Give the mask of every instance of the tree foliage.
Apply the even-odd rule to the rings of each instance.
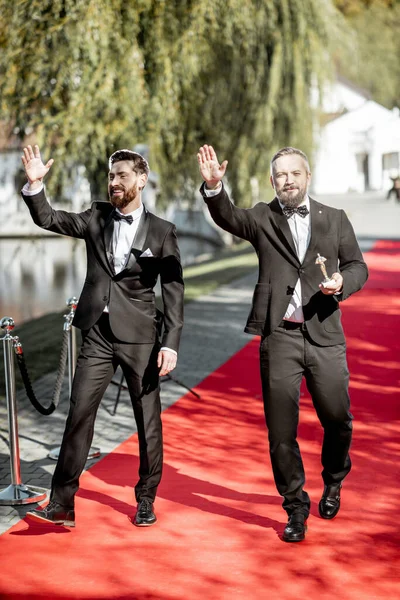
[[[367,9],[373,6],[388,7],[392,7],[396,4],[397,0],[334,0],[334,4],[341,12],[347,16],[352,17],[358,15],[362,13]]]
[[[148,56],[156,57],[147,79],[151,97],[157,99],[159,111],[155,116],[159,162],[161,173],[170,172],[171,183],[164,180],[164,185],[196,179],[193,156],[200,144],[207,142],[216,146],[220,157],[230,159],[229,176],[236,198],[251,201],[249,179],[255,175],[260,181],[262,190],[266,190],[269,156],[277,147],[291,143],[311,150],[312,113],[309,100],[310,87],[315,77],[326,75],[328,64],[326,50],[335,31],[333,27],[335,15],[327,2],[276,0],[244,3],[240,0],[205,0],[196,2],[181,2],[179,10],[174,15],[169,2],[160,2],[151,17],[144,46],[145,64],[149,64]]]
[[[336,0],[339,9],[343,11],[354,34],[348,38],[349,43],[341,47],[338,57],[338,63],[340,72],[353,81],[370,92],[374,100],[390,108],[400,105],[400,3],[396,0]]]
[[[212,143],[222,158],[229,158],[229,179],[235,196],[244,203],[250,203],[250,179],[256,177],[261,184],[261,198],[265,191],[270,154],[281,145],[293,144],[310,151],[312,143],[312,110],[310,106],[310,87],[329,73],[329,47],[338,40],[337,13],[329,0],[153,0],[17,0],[12,3],[0,0],[0,97],[1,117],[23,141],[30,133],[44,148],[46,157],[55,157],[55,167],[50,182],[54,191],[66,184],[69,166],[84,164],[95,197],[105,192],[106,157],[116,148],[133,146],[138,142],[150,144],[151,167],[160,173],[163,197],[167,199],[183,192],[191,193],[199,183],[195,155],[202,143]]]
[[[22,140],[32,132],[48,154],[56,158],[52,181],[63,183],[63,176],[67,176],[69,167],[78,162],[86,167],[91,183],[97,183],[97,170],[101,167],[104,182],[105,157],[116,141],[121,145],[131,145],[133,131],[136,137],[145,135],[146,127],[142,120],[147,101],[143,73],[144,69],[137,40],[139,12],[132,9],[127,13],[126,2],[117,0],[20,0],[14,3],[1,1],[2,27],[0,73],[2,82],[0,90],[2,115],[13,123],[16,132]]]

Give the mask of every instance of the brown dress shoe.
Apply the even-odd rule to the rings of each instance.
[[[307,520],[304,514],[300,513],[293,513],[289,518],[289,520],[284,530],[283,535],[283,540],[286,542],[299,542],[304,540],[307,529]]]
[[[322,518],[327,519],[332,519],[336,516],[339,511],[340,507],[340,495],[342,484],[337,482],[337,484],[324,485],[324,491],[321,499],[319,503],[319,513]]]
[[[136,514],[133,519],[133,524],[137,526],[143,526],[141,527],[149,526],[153,525],[157,520],[156,516],[153,510],[153,504],[151,500],[145,498],[139,501]]]
[[[35,521],[49,523],[57,525],[64,525],[70,527],[75,527],[75,514],[73,509],[67,509],[54,501],[50,501],[48,505],[44,508],[40,508],[34,509],[26,513],[26,516]]]

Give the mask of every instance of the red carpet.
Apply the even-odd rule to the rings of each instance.
[[[23,521],[0,538],[0,595],[1,599],[60,600],[68,599],[151,600],[296,600],[300,598],[354,600],[399,598],[400,547],[399,520],[400,509],[399,478],[400,423],[399,416],[399,381],[400,245],[383,242],[365,255],[372,272],[367,288],[343,304],[343,320],[347,336],[354,420],[353,469],[345,484],[340,515],[332,521],[324,521],[317,516],[317,505],[322,489],[319,458],[321,434],[308,394],[303,393],[299,437],[307,474],[307,487],[313,502],[306,542],[286,545],[280,538],[286,519],[272,481],[258,374],[258,342],[256,338],[198,386],[201,401],[188,394],[164,413],[165,453],[165,472],[155,507],[159,520],[153,528],[134,528],[127,518],[132,515],[133,495],[131,487],[137,471],[137,441],[135,435],[83,475],[77,505],[77,528],[73,530]]]

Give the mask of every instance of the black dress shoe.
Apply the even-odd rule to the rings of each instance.
[[[306,520],[305,515],[301,513],[295,513],[291,515],[283,533],[283,540],[286,542],[299,542],[304,540],[307,529]]]
[[[153,504],[151,500],[145,498],[139,501],[136,514],[133,519],[133,524],[137,526],[150,526],[154,524],[157,520],[155,513],[153,511]]]
[[[64,525],[70,527],[75,527],[75,514],[73,509],[68,509],[53,501],[52,501],[44,508],[34,509],[26,513],[26,516],[36,521],[49,523],[57,525]]]
[[[341,483],[324,485],[324,491],[321,499],[319,503],[319,513],[322,518],[327,519],[333,519],[337,514],[340,508],[340,501]]]

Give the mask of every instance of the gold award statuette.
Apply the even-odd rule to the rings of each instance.
[[[327,259],[318,253],[314,264],[318,264],[320,266],[322,273],[324,277],[323,281],[321,282],[324,287],[327,287],[333,280],[328,276],[325,264],[324,264]]]

